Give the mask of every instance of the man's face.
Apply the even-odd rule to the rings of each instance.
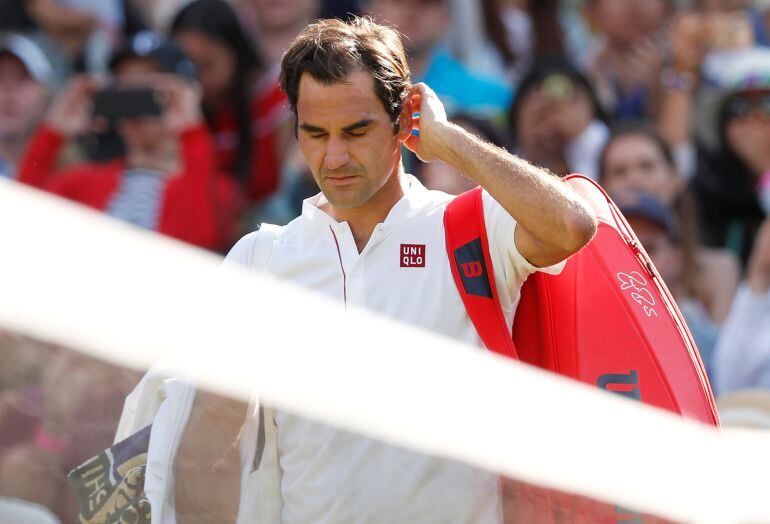
[[[0,137],[16,137],[23,136],[31,131],[42,117],[48,100],[46,88],[34,79],[20,60],[16,57],[7,53],[0,53]]]
[[[405,36],[404,43],[407,51],[410,56],[430,51],[444,36],[449,20],[449,11],[445,4],[448,0],[372,0],[367,13],[380,22],[392,25]]]
[[[402,124],[398,133],[394,133],[392,122],[381,101],[375,93],[373,79],[370,73],[363,71],[355,71],[348,76],[347,82],[328,85],[319,82],[306,72],[300,79],[297,109],[299,146],[318,185],[331,205],[340,208],[357,208],[369,202],[382,188],[399,167],[401,142],[408,137],[409,127]],[[402,123],[407,121],[406,115],[402,114]]]

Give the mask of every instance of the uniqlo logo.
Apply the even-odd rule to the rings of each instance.
[[[426,246],[418,244],[401,244],[400,253],[400,266],[409,268],[412,267],[425,267],[425,260]]]

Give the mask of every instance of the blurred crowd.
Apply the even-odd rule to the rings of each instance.
[[[599,182],[617,202],[657,266],[687,320],[717,395],[754,388],[770,389],[770,139],[770,1],[739,0],[0,0],[0,176],[76,201],[118,219],[222,254],[261,222],[284,224],[299,214],[302,202],[318,190],[295,144],[295,122],[278,84],[279,61],[292,39],[314,18],[365,15],[394,26],[404,35],[414,81],[424,81],[440,95],[454,123],[561,176],[577,171]],[[64,488],[47,475],[18,465],[32,463],[69,470],[110,444],[122,400],[139,378],[55,348],[37,346],[17,357],[25,339],[0,333],[0,495],[35,501],[52,509],[64,523],[72,520],[72,500],[55,495]],[[457,194],[473,187],[470,181],[447,166],[407,157],[407,168],[431,188]],[[88,420],[98,411],[109,415],[100,429],[79,438],[72,423],[88,402]],[[103,378],[87,385],[89,369]]]

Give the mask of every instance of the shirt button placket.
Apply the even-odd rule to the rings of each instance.
[[[349,302],[354,304],[363,306],[365,297],[365,283],[363,265],[358,261],[355,265],[353,270],[350,275],[348,291],[349,295]]]

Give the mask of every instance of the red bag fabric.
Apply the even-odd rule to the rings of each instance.
[[[444,217],[448,253],[456,283],[470,317],[487,348],[498,354],[517,357],[524,362],[713,426],[719,425],[716,406],[705,370],[692,337],[676,304],[649,257],[621,213],[603,189],[585,176],[571,175],[564,180],[591,205],[600,222],[595,239],[568,260],[561,275],[550,275],[538,272],[530,276],[522,287],[521,298],[511,330],[499,320],[502,313],[497,296],[483,297],[467,293],[468,279],[458,261],[471,243],[480,239],[485,262],[483,278],[495,289],[484,222],[480,187],[459,196],[449,204]],[[506,514],[506,521],[549,522],[615,522],[637,517],[633,512],[582,498],[514,483],[506,483],[503,489],[517,501]],[[514,341],[512,346],[500,342],[502,329]]]

